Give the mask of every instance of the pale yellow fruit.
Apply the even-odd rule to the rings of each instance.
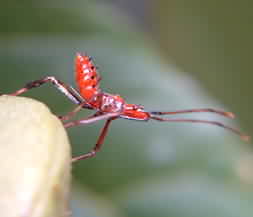
[[[0,99],[0,216],[7,217],[58,217],[69,216],[69,206],[68,208],[70,178],[71,162],[70,145],[64,128],[58,118],[52,114],[48,108],[43,104],[37,101],[28,98],[8,96],[1,96]]]

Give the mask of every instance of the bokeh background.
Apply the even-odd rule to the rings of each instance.
[[[252,135],[253,121],[252,85],[253,71],[252,53],[253,49],[252,9],[253,5],[250,1],[208,0],[204,1],[190,0],[102,0],[48,1],[30,0],[22,1],[1,1],[0,14],[0,63],[1,69],[0,92],[9,93],[23,86],[27,82],[50,74],[74,86],[73,73],[73,62],[76,52],[86,52],[93,57],[103,78],[101,85],[104,90],[124,96],[128,102],[140,104],[151,110],[171,110],[202,107],[212,107],[232,111],[237,114],[237,120],[231,121],[209,114],[186,115],[186,117],[216,120],[235,126]],[[239,137],[218,127],[196,124],[144,122],[117,120],[113,124],[101,152],[95,158],[73,164],[73,180],[72,210],[75,217],[251,217],[253,212],[253,167],[252,145],[241,141]],[[74,155],[86,152],[94,145],[103,122],[96,124],[68,129]],[[24,95],[44,101],[56,114],[64,114],[74,108],[73,104],[49,85],[31,91]],[[77,118],[87,116],[91,111],[81,111]]]

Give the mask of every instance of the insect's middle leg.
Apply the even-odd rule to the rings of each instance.
[[[101,148],[105,138],[108,131],[109,126],[112,120],[113,120],[117,119],[120,115],[120,113],[113,113],[99,114],[99,111],[92,116],[85,119],[72,121],[70,122],[65,123],[64,126],[66,128],[77,126],[84,124],[89,124],[102,120],[106,120],[105,126],[103,127],[96,144],[95,145],[93,149],[89,152],[83,155],[76,157],[73,158],[72,161],[73,162],[83,159],[89,158],[95,156],[96,154]]]
[[[105,138],[108,132],[109,126],[111,122],[113,119],[111,118],[107,120],[103,128],[95,145],[91,151],[85,154],[75,157],[72,158],[72,162],[73,162],[84,159],[90,158],[95,156],[96,154],[101,148],[103,144]]]

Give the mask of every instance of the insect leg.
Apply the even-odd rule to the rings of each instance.
[[[75,162],[79,160],[90,158],[95,156],[96,154],[101,148],[103,144],[105,138],[108,132],[109,126],[111,122],[114,119],[112,118],[108,119],[107,119],[105,124],[101,131],[98,139],[95,145],[92,150],[85,154],[72,158],[72,162]]]
[[[58,116],[59,119],[63,121],[66,121],[72,118],[75,114],[81,110],[86,103],[85,101],[81,103],[70,112],[63,116]],[[96,116],[99,114],[97,113],[91,116],[92,117]]]
[[[84,100],[76,90],[70,86],[52,76],[48,76],[42,79],[33,81],[28,83],[22,88],[13,93],[9,94],[10,95],[16,96],[24,93],[33,88],[39,87],[40,86],[48,82],[52,83],[55,87],[71,100],[73,102],[76,104],[78,104],[82,103]],[[83,102],[83,107],[85,108],[92,109],[88,104],[84,103]]]
[[[100,150],[104,140],[108,131],[109,126],[112,120],[113,120],[119,117],[119,113],[108,113],[100,115],[99,116],[99,111],[92,116],[88,118],[80,120],[68,122],[64,124],[64,127],[67,128],[80,125],[83,124],[88,124],[93,123],[100,120],[106,120],[105,126],[103,127],[96,144],[95,145],[93,149],[89,152],[83,155],[76,157],[73,158],[72,161],[73,162],[83,159],[89,158],[95,156],[97,151],[99,151]]]
[[[89,117],[84,119],[71,121],[66,123],[64,123],[64,127],[67,128],[81,125],[85,125],[89,124],[102,120],[111,119],[109,118],[115,119],[119,117],[119,113],[110,113],[100,114],[99,116],[99,112],[98,112],[93,115]]]

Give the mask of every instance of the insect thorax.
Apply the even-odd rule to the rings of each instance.
[[[123,111],[124,103],[125,103],[123,99],[120,96],[116,95],[112,95],[107,93],[103,93],[98,96],[97,95],[97,99],[100,103],[99,104],[99,110],[103,112],[121,112]]]

